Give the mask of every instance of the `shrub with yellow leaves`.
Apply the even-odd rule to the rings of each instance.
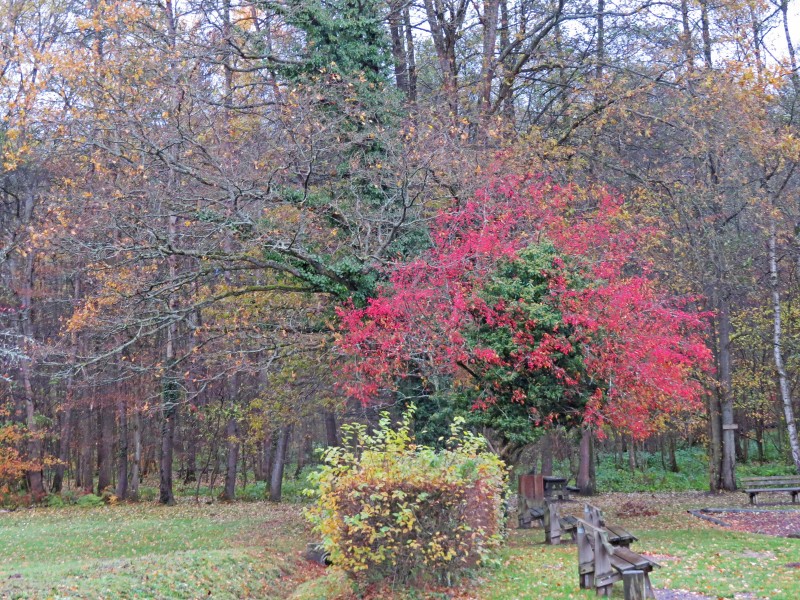
[[[413,407],[404,414],[399,426],[393,427],[388,414],[384,413],[376,430],[370,434],[364,425],[343,426],[343,447],[327,448],[323,466],[313,477],[316,504],[306,512],[330,555],[331,561],[357,579],[374,581],[384,579],[410,584],[434,581],[450,583],[454,576],[481,563],[501,543],[503,528],[503,492],[506,487],[506,468],[497,456],[487,451],[485,439],[463,429],[464,420],[457,417],[451,426],[451,434],[443,450],[415,444],[410,427]]]

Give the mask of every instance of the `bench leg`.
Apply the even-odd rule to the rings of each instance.
[[[751,493],[749,494],[750,498],[750,501],[751,505],[756,505],[758,504],[757,497],[758,494],[756,493]]]
[[[651,598],[655,600],[656,596],[649,577],[649,573],[645,571],[645,594],[646,598]]]
[[[596,594],[597,596],[606,597],[610,597],[612,594],[612,585],[607,585],[605,586],[596,588]]]
[[[792,493],[791,491],[792,497],[792,503],[795,504],[796,504],[798,499],[798,495],[800,492],[793,491]]]
[[[593,587],[594,573],[590,571],[590,573],[579,574],[579,589],[590,589]]]
[[[643,600],[647,597],[645,573],[640,570],[629,570],[622,573],[624,588],[624,594],[625,600]]]

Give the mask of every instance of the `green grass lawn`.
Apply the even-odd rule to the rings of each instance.
[[[288,595],[283,576],[295,567],[298,551],[310,536],[296,506],[277,506],[263,503],[252,503],[201,505],[186,503],[170,508],[146,504],[87,509],[76,508],[23,510],[0,515],[0,598],[284,598]]]
[[[278,506],[262,502],[207,505],[185,502],[171,508],[146,504],[87,509],[76,508],[21,510],[0,515],[0,598],[290,598],[308,600],[330,600],[351,589],[341,574],[308,566],[297,554],[313,536],[303,521],[299,505]],[[605,510],[608,518],[640,536],[633,549],[653,554],[663,566],[651,575],[656,588],[692,590],[716,598],[761,598],[794,600],[800,597],[800,570],[785,565],[800,561],[800,540],[729,531],[688,515],[686,509],[710,506],[744,506],[744,494],[713,496],[698,493],[675,494],[607,494],[593,501]],[[510,530],[509,543],[494,566],[482,570],[458,589],[419,594],[395,590],[386,598],[476,598],[488,600],[594,598],[593,592],[577,589],[577,551],[574,544],[544,547],[542,530],[525,530]],[[632,518],[616,517],[617,510],[631,500],[659,514]],[[563,512],[580,513],[581,503],[566,504]],[[621,584],[614,594],[622,598]]]
[[[670,531],[636,530],[640,540],[633,548],[655,554],[662,567],[650,576],[655,587],[688,590],[705,594],[714,598],[731,598],[740,597],[794,600],[800,598],[800,570],[783,566],[800,558],[800,540],[794,540],[716,530],[683,529]],[[501,567],[490,573],[483,584],[476,590],[479,597],[488,600],[593,598],[594,593],[578,589],[577,552],[574,544],[548,548],[540,543],[541,532],[532,532],[514,532],[509,548],[503,552]],[[622,597],[622,585],[615,584],[615,596]]]
[[[715,598],[766,598],[772,600],[797,600],[800,596],[800,569],[785,566],[800,561],[800,540],[745,533],[724,529],[687,514],[685,510],[711,506],[744,507],[744,494],[714,496],[698,493],[683,494],[609,494],[592,501],[605,510],[608,521],[622,525],[640,538],[632,547],[635,551],[651,554],[663,566],[651,575],[654,587],[693,591]],[[594,593],[578,589],[577,550],[574,544],[544,546],[542,530],[511,530],[508,547],[502,553],[500,566],[485,573],[475,591],[478,597],[486,600],[594,598]],[[621,518],[614,516],[619,507],[631,501],[643,504],[659,513],[653,517]],[[579,514],[582,504],[567,504],[564,512]],[[622,584],[615,584],[615,597],[622,597]]]

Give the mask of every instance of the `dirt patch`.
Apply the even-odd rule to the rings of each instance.
[[[644,517],[656,516],[660,513],[653,508],[651,504],[649,503],[638,501],[629,501],[622,504],[616,511],[616,516],[621,518]]]
[[[675,561],[679,561],[680,557],[664,554],[654,554],[646,552],[641,552],[640,554],[658,563],[668,562]]]
[[[800,533],[800,511],[778,510],[774,511],[730,512],[714,512],[714,518],[722,522],[726,526],[734,530],[738,531],[783,537],[790,537]]]
[[[741,553],[742,558],[761,559],[774,559],[776,555],[772,552],[757,552],[748,550]]]
[[[697,593],[685,590],[667,589],[656,589],[655,592],[656,600],[715,600],[710,597]]]

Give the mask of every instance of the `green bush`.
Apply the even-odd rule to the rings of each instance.
[[[303,468],[297,478],[285,477],[282,486],[282,501],[299,503],[308,501],[309,496],[313,496],[315,487],[316,474],[320,469],[320,465],[310,465]]]
[[[79,495],[73,490],[66,490],[61,492],[60,496],[64,503],[68,505],[76,505]]]
[[[100,497],[93,494],[87,494],[78,498],[77,502],[77,506],[84,508],[94,508],[101,507],[105,505],[104,500]]]
[[[267,494],[267,486],[266,482],[261,481],[249,484],[243,488],[238,489],[236,493],[236,498],[240,500],[249,501],[255,501],[264,500]]]
[[[157,498],[158,494],[158,489],[151,487],[139,487],[138,500],[145,502],[149,501],[153,501]]]
[[[409,431],[413,407],[405,415],[398,429],[392,429],[388,415],[384,414],[376,431],[370,436],[363,425],[344,427],[345,442],[342,448],[329,448],[324,455],[324,467],[308,476],[315,484],[316,505],[307,511],[334,563],[356,578],[389,579],[401,583],[418,583],[429,577],[450,583],[451,577],[478,564],[500,543],[503,525],[502,494],[506,484],[504,464],[494,455],[486,451],[484,439],[462,430],[464,419],[455,419],[446,449],[437,451],[429,447],[415,444]]]
[[[62,508],[67,506],[67,502],[58,494],[49,494],[45,501],[46,506],[53,508]]]

